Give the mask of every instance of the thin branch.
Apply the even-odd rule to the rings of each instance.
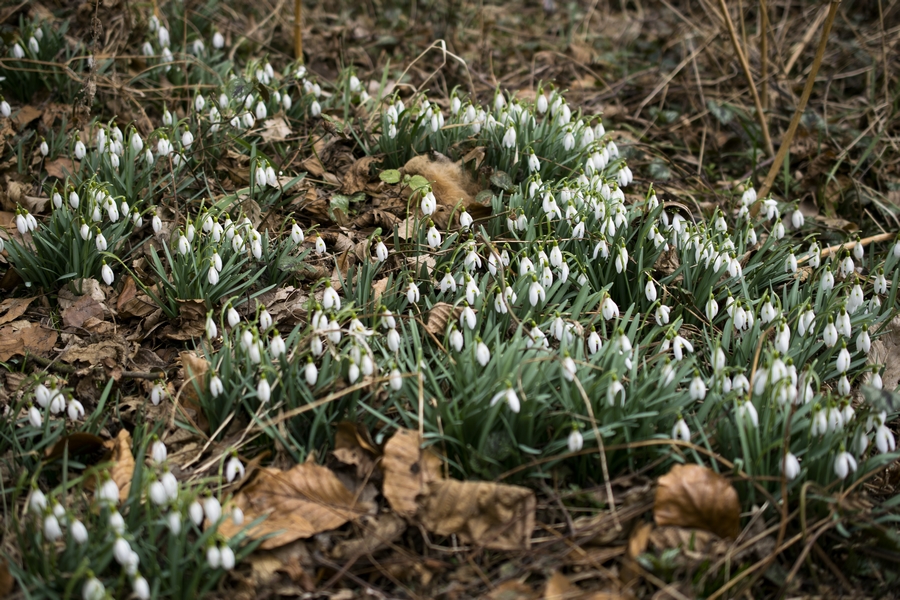
[[[760,50],[761,72],[761,102],[763,109],[768,109],[768,39],[768,6],[767,0],[760,0]]]
[[[752,95],[761,128],[765,146],[769,156],[773,156],[775,153],[770,135],[766,118],[754,80],[747,60],[740,43],[732,20],[724,0],[719,0],[719,4],[731,38],[733,46],[745,75]]]
[[[294,0],[294,44],[295,58],[299,64],[303,64],[303,50],[302,27],[302,0]]]
[[[832,0],[829,9],[818,48],[799,103],[793,116],[788,129],[782,141],[778,152],[761,189],[758,195],[760,199],[766,198],[783,163],[812,91],[819,68],[823,59],[828,38],[840,4],[841,0]]]

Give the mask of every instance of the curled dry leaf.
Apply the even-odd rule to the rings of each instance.
[[[243,510],[246,523],[250,523],[261,517],[267,517],[249,530],[247,535],[256,539],[270,535],[259,547],[264,550],[271,549],[336,528],[375,509],[374,504],[359,500],[328,468],[308,462],[296,466],[287,471],[270,468],[260,469],[254,479],[235,495],[234,504]],[[219,526],[219,533],[227,537],[232,537],[244,528],[227,521]]]
[[[650,537],[653,527],[652,523],[639,523],[634,527],[628,541],[625,555],[622,561],[621,578],[624,583],[628,584],[640,577],[642,571],[637,561],[637,557],[646,551],[649,543]]]
[[[0,325],[16,320],[20,316],[25,312],[30,304],[35,298],[8,298],[0,303]]]
[[[342,421],[337,426],[335,437],[334,449],[331,454],[343,464],[355,466],[357,478],[362,481],[367,481],[374,475],[381,475],[375,469],[375,461],[379,453],[377,449],[367,438],[367,432],[363,431],[357,424],[349,421]]]
[[[0,329],[0,361],[5,361],[16,355],[23,355],[30,353],[43,355],[51,351],[55,345],[58,338],[57,332],[51,329],[45,328],[25,320],[18,320],[10,323]]]
[[[385,445],[381,466],[384,474],[383,494],[395,511],[402,516],[409,517],[415,515],[419,507],[417,500],[419,495],[427,492],[426,484],[441,479],[441,460],[433,451],[421,449],[421,438],[417,432],[406,429],[399,429]]]
[[[104,316],[104,309],[103,305],[90,295],[83,295],[70,307],[63,310],[61,314],[64,327],[81,328],[91,318],[102,320]]]
[[[283,141],[289,137],[292,133],[291,129],[283,115],[279,114],[274,116],[266,121],[260,136],[265,142],[276,142]]]
[[[740,504],[737,492],[725,478],[706,467],[698,465],[675,465],[670,472],[659,479],[654,506],[654,520],[658,526],[673,526],[703,529],[724,537],[736,538],[740,531]]]
[[[180,360],[183,366],[184,378],[180,394],[180,401],[183,406],[193,412],[198,427],[202,430],[208,432],[209,424],[201,409],[200,394],[204,394],[206,390],[206,375],[209,369],[209,362],[204,358],[198,356],[193,352],[180,352]]]
[[[442,340],[445,334],[448,322],[451,317],[457,319],[462,312],[462,307],[455,307],[449,303],[439,302],[434,305],[429,312],[426,327],[427,331]]]
[[[338,542],[330,551],[331,558],[341,560],[371,554],[386,547],[399,537],[406,529],[407,525],[405,521],[394,513],[386,512],[374,517],[363,517],[358,521],[359,529],[359,536],[355,538]]]
[[[119,488],[120,501],[125,501],[128,497],[135,467],[135,461],[131,450],[132,440],[130,433],[122,428],[115,439],[105,441],[104,446],[109,451],[103,462],[113,462],[109,473],[112,480],[116,482]]]
[[[418,518],[427,529],[439,535],[457,535],[465,543],[471,543],[493,549],[512,550],[530,549],[531,534],[534,527],[536,501],[534,492],[527,488],[488,482],[441,480],[428,483],[428,493],[421,503]]]

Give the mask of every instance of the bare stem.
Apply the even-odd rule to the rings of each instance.
[[[734,24],[728,11],[725,0],[719,0],[719,5],[725,21],[736,53],[750,88],[764,140],[765,145],[769,156],[773,156],[775,153],[769,132],[766,116],[763,110],[760,99],[749,65],[738,38],[735,29]]]
[[[294,0],[294,14],[295,18],[294,27],[294,42],[295,58],[298,63],[303,63],[303,50],[302,27],[302,0]]]
[[[767,0],[760,0],[760,50],[761,72],[761,102],[764,109],[768,109],[768,43],[767,39],[768,35],[768,11]]]
[[[840,4],[842,0],[832,0],[829,9],[815,57],[801,97],[778,152],[758,196],[763,199],[767,196],[779,171],[782,167],[788,150],[812,91],[818,71],[824,56],[828,38]]]

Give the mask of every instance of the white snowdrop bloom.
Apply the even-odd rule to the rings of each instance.
[[[536,277],[535,277],[529,287],[529,301],[532,306],[536,306],[540,302],[544,302],[546,295],[543,287]]]
[[[566,152],[571,151],[575,147],[576,141],[574,136],[571,130],[567,130],[564,136],[563,141],[563,147]],[[592,169],[596,168],[591,161],[591,159],[588,159]]]
[[[738,278],[742,276],[742,268],[738,259],[734,256],[732,256],[728,263],[728,267],[727,269],[730,277],[734,278]]]
[[[888,288],[886,279],[884,274],[883,269],[879,269],[879,271],[876,276],[873,285],[873,292],[876,294],[885,294]]]
[[[247,128],[250,129],[254,127],[256,121],[253,113],[249,112],[243,112],[241,119],[242,124]]]
[[[597,353],[602,347],[602,340],[599,335],[595,330],[592,330],[588,337],[588,349],[590,354],[593,355]]]
[[[763,324],[767,324],[773,321],[777,317],[779,313],[767,297],[760,311],[760,319]]]
[[[885,426],[883,422],[877,427],[875,434],[875,444],[880,453],[884,454],[888,452],[893,452],[896,448],[896,443],[895,438],[890,429]]]
[[[805,221],[804,215],[798,208],[793,211],[791,215],[791,222],[794,229],[800,229],[804,225]]]
[[[114,281],[114,274],[111,268],[102,260],[101,272],[101,276],[103,280],[106,285],[111,285]]]
[[[293,221],[291,229],[291,239],[294,244],[301,244],[304,240],[304,234],[302,230],[299,225]]]
[[[430,223],[430,226],[427,232],[426,237],[426,241],[430,248],[436,249],[440,247],[442,242],[442,236],[433,223]]]
[[[481,293],[474,279],[468,278],[467,276],[467,282],[465,290],[466,301],[470,304],[474,304],[476,297],[480,295]]]
[[[390,386],[393,391],[399,391],[402,387],[402,374],[398,369],[394,368],[390,373],[389,382]]]
[[[832,405],[825,410],[827,425],[827,432],[833,432],[842,430],[844,425],[843,416],[837,406]]]
[[[846,478],[851,472],[856,472],[857,468],[857,463],[854,457],[849,453],[845,451],[841,451],[836,457],[834,463],[834,471],[837,477],[842,480]]]
[[[621,405],[624,406],[626,399],[626,393],[624,387],[614,373],[611,381],[607,388],[607,402],[609,406],[614,406],[617,397],[621,397]]]
[[[847,301],[847,311],[851,314],[855,313],[857,309],[863,305],[865,301],[865,298],[860,284],[857,282],[852,288]]]
[[[448,268],[444,276],[440,282],[439,287],[441,293],[451,292],[455,294],[457,287],[457,282],[451,274]]]
[[[845,374],[841,376],[838,382],[837,389],[839,394],[843,396],[848,396],[851,390],[851,386],[849,380]]]
[[[785,234],[785,230],[784,225],[782,221],[778,221],[773,228],[772,235],[774,239],[779,240],[783,238]]]
[[[43,532],[44,536],[47,540],[52,542],[58,540],[62,535],[62,530],[58,518],[53,514],[49,514],[44,517],[43,524]]]
[[[623,243],[619,246],[619,251],[616,257],[615,262],[615,266],[617,273],[621,273],[627,269],[628,259],[628,252]]]
[[[193,523],[198,526],[202,524],[204,517],[204,512],[203,507],[197,500],[191,503],[188,509],[189,516]]]
[[[9,118],[11,114],[11,107],[8,102],[4,99],[0,98],[0,114],[5,118]]]
[[[754,429],[759,427],[758,418],[758,414],[754,404],[749,401],[739,402],[737,412],[737,416],[740,421],[749,421],[750,424]]]
[[[213,264],[211,263],[209,268],[207,272],[207,276],[208,282],[211,286],[217,285],[219,281],[219,272],[215,268]]]
[[[785,262],[785,271],[789,273],[793,273],[797,271],[797,260],[792,250]]]
[[[85,415],[85,410],[81,402],[73,398],[68,401],[67,407],[67,415],[71,421],[76,421],[80,418],[83,418]]]
[[[794,480],[801,473],[801,467],[799,461],[795,455],[789,452],[785,455],[781,468],[788,482]]]
[[[125,531],[125,524],[124,519],[120,513],[114,508],[111,514],[110,514],[108,522],[109,526],[115,533],[119,535],[123,535]],[[116,496],[116,501],[118,498]]]
[[[266,119],[267,115],[267,110],[265,104],[260,100],[255,107],[255,115],[258,120],[262,120]]]
[[[672,341],[672,348],[674,357],[677,361],[681,361],[683,358],[684,352],[693,353],[694,349],[691,343],[680,335],[676,335]]]
[[[744,191],[741,198],[741,203],[746,206],[753,204],[757,199],[757,195],[755,189],[752,187],[750,187]]]
[[[541,92],[537,96],[535,106],[539,114],[543,114],[547,112],[549,105],[546,95]]]
[[[790,341],[791,337],[790,328],[783,321],[777,330],[775,338],[775,346],[777,350],[783,354],[787,353],[790,347]]]
[[[690,442],[691,438],[690,430],[683,418],[679,418],[673,427],[671,435],[672,439],[677,440],[681,440],[686,442]]]
[[[455,325],[451,328],[450,339],[450,344],[457,352],[461,352],[464,345],[464,338],[462,332],[455,327]]]
[[[229,306],[226,312],[226,319],[229,327],[234,328],[240,321],[240,316],[238,312],[234,308],[234,307],[229,305]]]
[[[151,446],[151,458],[155,463],[160,464],[166,461],[167,455],[167,450],[165,444],[160,439],[156,439]]]
[[[833,321],[829,316],[829,321],[825,327],[823,334],[823,340],[826,346],[830,348],[834,346],[838,339],[838,333]]]
[[[648,301],[652,303],[656,301],[657,297],[657,290],[652,279],[648,279],[647,283],[645,286],[645,296]]]
[[[158,41],[160,46],[166,48],[170,45],[170,36],[168,30],[165,26],[160,25],[157,31],[158,37]]]
[[[213,545],[209,545],[206,550],[206,558],[208,567],[212,569],[216,569],[220,568],[221,564],[221,550],[217,546]]]
[[[527,162],[528,167],[530,172],[536,172],[540,170],[541,166],[540,161],[533,151],[529,155]]]
[[[815,322],[815,311],[808,309],[801,313],[798,319],[798,333],[802,336],[804,336],[814,328]]]
[[[203,501],[203,512],[208,520],[213,524],[218,523],[222,515],[222,509],[219,500],[213,496],[208,496]]]
[[[168,503],[169,499],[164,486],[159,480],[152,482],[149,488],[149,497],[154,504],[158,506],[163,506]]]
[[[843,424],[848,424],[852,422],[855,417],[855,412],[851,405],[847,401],[842,407],[840,412],[843,420]]]
[[[716,373],[721,373],[725,368],[727,364],[727,359],[725,353],[721,347],[717,347],[713,354],[712,360],[712,364],[713,368]]]
[[[510,126],[506,131],[503,137],[502,142],[503,146],[510,149],[515,148],[516,144],[516,131],[514,127]]]
[[[126,565],[129,561],[131,555],[132,549],[128,541],[121,537],[118,536],[113,546],[113,554],[116,561],[121,565]]]
[[[520,411],[520,401],[514,389],[511,386],[506,389],[499,392],[492,397],[490,404],[490,406],[493,406],[502,400],[505,401],[512,412],[517,413]]]
[[[839,272],[842,277],[846,277],[855,271],[855,267],[853,261],[848,253],[840,263],[839,268]]]
[[[871,340],[870,336],[868,332],[867,326],[864,325],[862,330],[858,336],[857,335],[856,344],[857,352],[868,354],[871,348]]]
[[[233,569],[236,563],[236,558],[232,549],[227,544],[222,544],[219,550],[220,552],[220,565],[224,570],[229,571]]]
[[[541,276],[539,281],[544,288],[548,288],[552,286],[553,282],[553,275],[551,270],[544,261],[544,266],[541,272]]]
[[[660,304],[656,309],[654,316],[656,322],[659,327],[663,326],[669,323],[670,317],[671,308],[666,305]]]
[[[836,367],[839,373],[845,373],[849,368],[851,362],[851,358],[849,352],[846,347],[846,345],[843,346],[839,352],[836,361]]]
[[[341,299],[339,295],[332,286],[329,280],[326,284],[323,294],[322,306],[326,310],[340,311],[341,307]]]
[[[835,322],[836,328],[838,333],[843,336],[849,338],[852,333],[852,326],[850,320],[849,313],[843,307]]]
[[[746,394],[750,389],[750,383],[746,376],[742,373],[738,373],[732,377],[732,390],[736,392],[741,395]],[[763,381],[765,378],[763,376]]]
[[[74,150],[76,159],[81,160],[85,158],[86,152],[86,148],[83,142],[79,139],[77,139]]]
[[[569,452],[574,453],[579,452],[583,448],[584,442],[583,436],[578,429],[573,428],[569,435],[567,439],[567,445]]]
[[[82,588],[82,600],[104,600],[107,596],[106,589],[102,582],[92,575],[91,575]]]
[[[99,230],[95,239],[95,244],[98,252],[103,252],[107,250],[108,245],[105,237]]]
[[[82,545],[88,541],[89,537],[88,532],[82,521],[76,519],[71,524],[69,528],[73,538],[77,544]]]
[[[892,253],[895,258],[900,258],[900,238],[897,239],[899,240],[897,240],[892,248]]]
[[[834,286],[834,277],[831,271],[830,267],[826,266],[826,269],[822,276],[820,285],[822,290],[825,292],[832,290]]]
[[[480,339],[477,343],[475,350],[475,356],[478,363],[483,367],[487,365],[490,360],[491,355],[489,350],[486,344],[485,345]]]
[[[475,329],[477,322],[476,314],[471,307],[467,304],[463,309],[460,315],[459,319],[460,323],[460,327],[467,326],[471,331]]]
[[[49,146],[46,141],[47,140],[42,139],[42,140],[39,147],[40,152],[43,157],[46,157],[49,153]]]
[[[245,472],[245,467],[236,455],[230,458],[226,465],[225,471],[226,473],[226,479],[230,484],[236,479],[243,479]]]
[[[383,242],[379,240],[377,244],[375,249],[376,259],[378,262],[382,262],[386,261],[389,255],[388,250],[386,246]]]
[[[271,395],[271,387],[264,374],[261,377],[257,387],[257,395],[261,403],[265,403],[269,402]],[[254,348],[259,348],[255,343],[251,348],[251,353]],[[260,362],[255,360],[252,362]]]
[[[310,106],[310,116],[315,118],[321,115],[321,107],[318,101],[313,101]]]
[[[317,236],[315,244],[316,253],[320,255],[324,255],[327,249],[325,241],[321,236]]]
[[[696,372],[689,386],[689,393],[692,400],[702,400],[705,398],[707,391],[706,383]]]
[[[418,303],[420,299],[420,292],[417,285],[414,281],[410,281],[407,288],[406,296],[408,301],[413,304]]]
[[[705,309],[705,313],[707,318],[710,322],[714,319],[717,314],[719,310],[718,304],[711,292],[709,299],[706,304]]]
[[[598,255],[603,259],[607,259],[609,257],[609,253],[608,246],[605,239],[601,237],[600,241],[595,245],[593,255],[593,259],[596,259]]]
[[[360,375],[360,371],[359,367],[351,357],[350,364],[348,370],[348,380],[350,384],[354,384],[358,379]]]
[[[266,309],[263,307],[259,315],[259,326],[261,331],[265,331],[271,327],[273,323],[273,319]],[[338,303],[338,311],[339,309],[339,301]]]

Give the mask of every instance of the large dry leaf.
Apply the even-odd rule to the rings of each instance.
[[[364,517],[359,519],[360,537],[338,542],[332,549],[330,553],[332,558],[341,560],[364,555],[369,555],[388,546],[406,530],[407,524],[402,518],[393,513],[386,512],[374,517]]]
[[[381,159],[374,156],[365,156],[355,161],[350,167],[344,176],[342,188],[342,194],[351,195],[361,192],[367,191],[370,174],[370,168],[373,162],[380,162]]]
[[[623,557],[621,571],[621,578],[624,583],[629,584],[640,577],[642,570],[636,559],[646,551],[649,543],[651,533],[653,529],[653,524],[649,523],[640,523],[633,529],[629,538],[625,556]]]
[[[462,312],[463,308],[454,306],[443,302],[439,302],[434,305],[429,312],[426,326],[426,330],[439,339],[443,339],[446,332],[447,325],[450,318],[457,319]]]
[[[15,586],[15,580],[9,570],[7,561],[4,558],[0,563],[0,598],[6,597],[11,594]]]
[[[291,135],[292,131],[283,115],[280,114],[266,120],[265,125],[259,136],[266,142],[276,142],[285,140]]]
[[[243,510],[247,524],[262,516],[267,517],[247,532],[252,539],[275,534],[261,542],[260,549],[272,549],[302,538],[308,538],[320,533],[334,529],[375,509],[372,503],[359,500],[328,468],[312,463],[302,463],[287,471],[270,468],[259,469],[256,477],[235,496],[234,503]],[[219,532],[229,538],[242,530],[244,526],[236,526],[230,520],[219,526]]]
[[[659,478],[654,507],[654,520],[658,526],[672,526],[703,529],[710,531],[722,537],[736,538],[740,531],[740,501],[736,490],[725,478],[706,467],[698,465],[675,465],[669,473]]]
[[[16,355],[25,355],[26,353],[45,354],[52,350],[58,338],[57,332],[27,321],[15,321],[0,329],[0,361],[5,361]]]
[[[457,535],[465,543],[470,543],[494,549],[515,550],[529,549],[535,521],[536,498],[533,491],[523,487],[487,482],[442,480],[428,483],[426,497],[422,500],[418,518],[425,528],[439,535]]]
[[[135,467],[135,461],[131,450],[132,440],[130,433],[122,428],[115,439],[107,441],[104,445],[109,451],[105,461],[114,463],[110,470],[110,477],[118,485],[120,492],[120,501],[125,501],[128,497]]]
[[[369,480],[373,475],[379,474],[375,469],[375,461],[379,453],[376,447],[367,439],[368,435],[355,423],[348,421],[338,422],[332,454],[339,462],[356,467],[356,476],[361,481]]]
[[[77,167],[72,159],[64,157],[60,157],[52,161],[47,162],[44,166],[50,176],[60,179],[64,179],[68,176],[73,174],[77,171]]]
[[[62,311],[63,327],[81,328],[89,318],[94,318],[102,320],[104,315],[104,307],[93,297],[89,295],[83,295],[70,307]]]
[[[197,426],[204,432],[209,432],[209,423],[202,410],[200,396],[206,392],[206,375],[210,366],[208,361],[192,352],[185,351],[180,353],[180,360],[183,366],[183,383],[180,394],[180,403],[187,409],[193,412],[193,417]]]
[[[30,304],[36,298],[9,298],[0,303],[0,324],[4,324],[15,320],[25,312]]]
[[[406,429],[399,429],[385,445],[381,466],[384,474],[383,493],[394,511],[403,516],[408,517],[415,515],[419,507],[417,500],[419,495],[427,492],[426,484],[441,479],[441,460],[433,451],[421,449],[421,438],[417,432]]]
[[[24,105],[13,118],[17,125],[17,128],[20,130],[42,115],[43,111],[31,105]]]
[[[128,346],[123,340],[110,339],[98,342],[85,347],[75,347],[68,350],[62,355],[61,360],[67,363],[85,362],[92,366],[109,363],[114,364],[122,364],[128,352]]]

